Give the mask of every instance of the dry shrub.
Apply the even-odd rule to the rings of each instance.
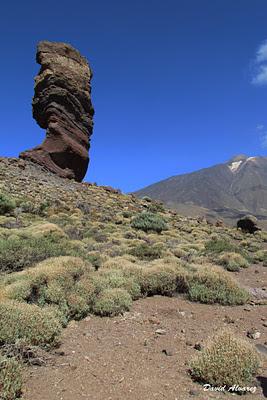
[[[48,308],[41,308],[33,304],[20,303],[15,301],[5,301],[0,303],[0,344],[9,343],[14,343],[20,339],[25,339],[29,344],[47,347],[53,346],[58,342],[58,338],[61,331],[61,325],[53,309]]]
[[[193,377],[203,383],[207,383],[214,386],[222,386],[226,385],[228,388],[234,385],[238,385],[242,387],[247,385],[251,385],[253,377],[257,372],[260,362],[258,355],[256,351],[249,342],[235,336],[236,335],[228,330],[218,333],[212,340],[210,340],[204,349],[191,363],[191,372]]]
[[[169,264],[163,264],[157,264],[146,267],[143,268],[141,280],[141,288],[142,292],[145,296],[158,295],[165,295],[170,296],[177,292],[183,292],[187,290],[187,274],[185,270],[180,267]]]
[[[239,271],[241,267],[242,268],[247,268],[249,265],[249,263],[241,254],[233,252],[225,252],[227,253],[223,253],[218,257],[217,261],[220,265],[224,266],[225,269],[229,271]]]
[[[132,304],[132,300],[131,296],[125,289],[117,288],[111,289],[106,289],[101,292],[95,302],[93,309],[94,313],[101,316],[114,316],[122,313],[129,310]]]
[[[88,314],[91,305],[94,298],[94,288],[89,279],[89,274],[95,270],[91,266],[80,259],[75,257],[63,257],[51,258],[40,263],[35,267],[9,276],[6,280],[5,285],[0,294],[3,298],[7,298],[30,303],[34,303],[40,306],[51,305],[57,305],[67,320],[74,318],[78,319]]]

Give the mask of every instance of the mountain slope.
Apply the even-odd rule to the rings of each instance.
[[[179,210],[186,214],[202,214],[216,217],[219,216],[225,218],[236,218],[241,215],[248,213],[252,213],[261,219],[267,218],[267,157],[249,157],[242,155],[235,157],[226,163],[220,164],[191,173],[175,176],[149,186],[134,193],[139,197],[148,196],[162,201],[168,206]]]

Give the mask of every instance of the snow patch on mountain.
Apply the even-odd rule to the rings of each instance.
[[[228,165],[230,169],[233,173],[237,171],[243,162],[242,160],[238,161],[235,161],[233,162],[229,165]]]

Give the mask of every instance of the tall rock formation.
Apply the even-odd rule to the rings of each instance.
[[[86,60],[78,51],[68,44],[53,42],[43,41],[38,44],[36,60],[42,66],[35,80],[34,95],[32,104],[33,110],[33,116],[41,128],[46,129],[46,138],[42,144],[32,149],[21,153],[19,157],[41,164],[51,171],[62,177],[73,178],[78,181],[82,181],[88,168],[89,158],[90,137],[92,133],[94,110],[91,101],[91,91],[90,82],[92,73]]]

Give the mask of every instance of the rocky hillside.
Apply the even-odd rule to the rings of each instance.
[[[205,360],[191,360],[199,347],[194,348],[190,340],[196,340],[198,336],[185,334],[189,329],[201,331],[204,338],[227,326],[242,315],[242,321],[236,324],[232,332],[215,338],[215,350],[224,339],[230,347],[229,352],[235,354],[238,350],[244,359],[235,357],[235,368],[240,374],[231,378],[243,382],[246,365],[253,362],[247,381],[252,382],[260,364],[256,350],[242,337],[247,330],[251,342],[255,341],[266,352],[262,316],[266,305],[267,234],[263,231],[250,235],[223,225],[216,226],[196,218],[182,217],[175,211],[165,209],[161,203],[148,199],[141,200],[132,195],[125,195],[114,189],[62,178],[27,160],[0,158],[0,165],[0,340],[0,397],[5,400],[14,400],[21,392],[29,399],[42,400],[57,397],[57,385],[52,383],[55,376],[61,382],[62,374],[68,378],[66,399],[83,399],[84,393],[77,384],[78,380],[90,397],[94,378],[101,370],[101,391],[93,399],[110,398],[113,390],[114,371],[121,371],[121,360],[125,358],[125,385],[116,388],[117,398],[141,398],[150,399],[150,393],[160,391],[158,383],[146,371],[161,370],[154,348],[170,358],[170,365],[178,389],[183,386],[184,395],[200,386],[191,379],[201,378],[209,382],[210,373],[214,374],[214,382],[236,382],[217,373],[216,363],[222,364],[222,353],[214,365],[205,364]],[[93,376],[86,372],[90,356],[97,352],[97,359],[108,365],[113,341],[123,340],[120,331],[112,328],[124,321],[124,337],[129,339],[126,352],[118,352],[119,359],[112,357],[112,366],[106,368],[100,363]],[[132,378],[133,371],[126,368],[132,355],[142,354],[144,345],[151,356],[142,358],[142,375],[150,376],[147,387],[139,387],[139,377]],[[34,369],[30,379],[31,384],[26,384],[30,365],[42,365],[48,358],[46,351],[52,352],[62,341],[68,350],[53,352],[54,364],[46,369],[46,382],[43,370]],[[200,314],[206,310],[205,321],[193,318],[181,329],[177,309],[183,305],[193,315],[195,309],[200,311],[199,302],[203,308]],[[154,343],[163,346],[159,337],[167,335],[166,326],[173,337],[171,342],[175,350],[150,346]],[[72,367],[67,358],[63,363],[59,358],[67,352],[78,356],[75,362],[82,366],[81,370]],[[144,338],[144,317],[158,325],[151,332],[151,339]],[[165,303],[156,297],[150,304],[155,310],[152,316],[145,299],[156,295],[172,297],[173,301]],[[89,339],[91,333],[102,331],[107,348]],[[173,384],[165,388],[166,396],[157,398],[174,399]],[[140,310],[135,329],[129,321],[135,321],[136,313],[130,314],[133,306]],[[81,329],[73,330],[73,321],[84,319]],[[178,348],[183,349],[180,359],[171,358]],[[207,324],[207,320],[213,321],[213,304],[216,309],[216,323]],[[232,317],[224,317],[228,306],[233,310]],[[182,331],[184,338],[177,342],[177,329]],[[154,316],[162,309],[161,323]],[[131,340],[136,329],[138,342]],[[247,316],[246,307],[254,311]],[[62,371],[63,365],[70,365],[69,369]],[[190,363],[192,376],[187,372]],[[62,330],[67,327],[67,333],[62,335]],[[108,317],[117,317],[114,323]],[[147,343],[139,348],[140,341]],[[82,343],[84,351],[78,350]],[[260,387],[257,394],[263,394]],[[205,400],[211,397],[205,393]],[[171,308],[172,318],[168,317]],[[187,366],[180,360],[186,360]]]
[[[163,201],[166,206],[176,209],[181,213],[185,215],[204,215],[210,219],[223,218],[228,221],[235,221],[241,216],[249,213],[255,215],[259,219],[263,221],[267,220],[267,157],[249,157],[242,155],[233,158],[226,163],[217,165],[187,174],[175,176],[149,186],[134,193],[139,197],[148,196]]]

